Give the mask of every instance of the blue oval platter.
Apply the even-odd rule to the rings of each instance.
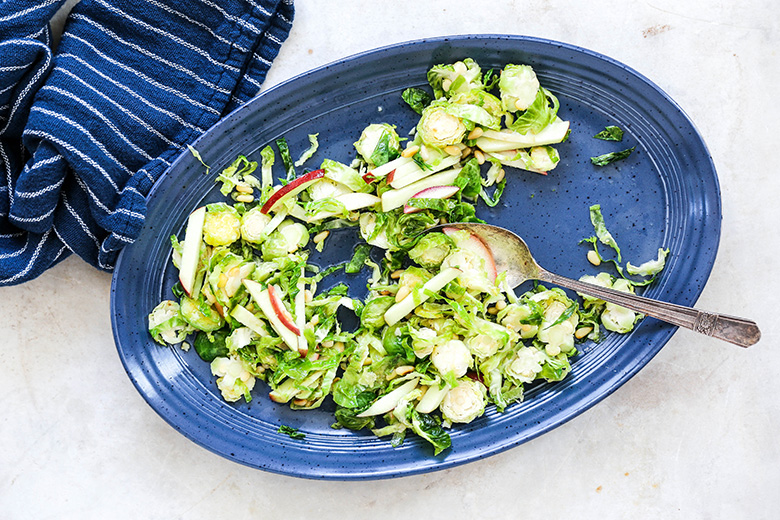
[[[563,43],[521,36],[468,35],[407,42],[356,55],[304,74],[269,89],[222,120],[193,143],[213,172],[220,171],[241,153],[259,161],[259,150],[281,136],[287,138],[294,157],[308,147],[308,133],[319,133],[320,148],[308,164],[315,168],[325,157],[349,163],[355,155],[353,144],[367,124],[384,121],[395,125],[402,136],[415,125],[418,117],[400,98],[407,87],[426,87],[426,71],[433,65],[471,57],[485,70],[516,62],[533,65],[542,85],[559,97],[561,117],[572,122],[570,139],[559,146],[561,164],[547,176],[508,169],[507,189],[496,208],[478,205],[478,216],[522,235],[543,267],[574,278],[597,271],[586,261],[586,247],[579,240],[593,235],[588,206],[600,204],[608,226],[629,261],[636,264],[656,257],[659,246],[671,251],[663,274],[643,292],[650,297],[690,306],[697,301],[714,264],[720,235],[721,211],[718,179],[706,146],[689,118],[661,89],[629,67],[594,52]],[[573,370],[563,382],[533,385],[524,401],[499,414],[491,405],[480,419],[451,430],[452,448],[435,457],[425,441],[411,436],[397,449],[369,433],[331,429],[333,404],[309,411],[295,411],[269,401],[265,384],[259,381],[251,404],[224,403],[208,367],[195,352],[157,346],[147,332],[147,314],[163,299],[170,299],[177,273],[171,262],[170,235],[182,235],[188,213],[202,204],[223,199],[213,178],[189,152],[183,153],[154,187],[148,199],[147,223],[138,241],[123,250],[112,280],[111,320],[119,355],[131,380],[150,406],[176,429],[196,443],[230,460],[271,472],[317,479],[379,479],[433,471],[484,458],[524,443],[573,418],[606,397],[645,366],[672,336],[677,328],[646,317],[629,335],[609,334],[602,343],[584,343],[572,362]],[[311,257],[321,265],[348,260],[357,237],[347,231],[329,240],[323,254]],[[636,150],[626,159],[601,168],[592,165],[589,157],[634,146]],[[347,282],[356,297],[365,295],[366,274],[334,276],[332,283]],[[609,125],[617,125],[626,132],[622,143],[603,141],[591,137]],[[300,429],[306,438],[298,441],[276,432],[281,424]]]

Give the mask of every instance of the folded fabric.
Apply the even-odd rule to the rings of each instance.
[[[294,12],[291,0],[81,0],[69,14],[56,54],[51,49],[49,21],[66,0],[6,0],[0,3],[0,285],[16,284],[34,278],[73,252],[102,270],[111,271],[120,250],[139,236],[146,210],[145,197],[157,179],[186,146],[226,114],[256,94],[291,27]]]

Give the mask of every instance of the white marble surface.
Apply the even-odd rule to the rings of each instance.
[[[580,2],[547,0],[475,2],[391,2],[299,0],[293,31],[268,77],[267,86],[338,58],[374,47],[421,37],[463,33],[519,33],[560,40],[596,50],[630,65],[665,89],[689,114],[707,141],[719,173],[723,202],[723,227],[719,256],[698,307],[754,318],[763,330],[763,340],[748,351],[680,330],[644,370],[603,402],[572,421],[535,440],[497,456],[446,471],[387,481],[342,483],[307,481],[269,474],[231,463],[197,446],[168,426],[143,400],[124,373],[113,344],[109,312],[109,277],[72,257],[38,279],[21,286],[0,289],[0,315],[4,316],[0,345],[0,519],[139,518],[316,518],[320,520],[352,518],[645,518],[776,519],[780,502],[780,368],[777,271],[780,180],[776,158],[778,109],[780,8],[776,0],[721,1]]]

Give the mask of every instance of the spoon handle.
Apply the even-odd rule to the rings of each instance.
[[[748,347],[758,342],[761,336],[760,330],[755,322],[746,319],[713,313],[614,290],[560,276],[544,270],[539,277],[540,281],[550,282],[586,295],[593,296],[660,320],[729,342],[742,347]]]

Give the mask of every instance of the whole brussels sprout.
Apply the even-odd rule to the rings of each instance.
[[[443,64],[432,67],[427,74],[427,79],[434,92],[435,98],[449,97],[455,94],[483,87],[481,69],[477,62],[470,58],[450,64]]]
[[[508,64],[503,70],[498,83],[503,106],[505,110],[511,112],[524,111],[533,103],[536,98],[540,85],[537,77],[532,67],[525,65],[518,65]]]

